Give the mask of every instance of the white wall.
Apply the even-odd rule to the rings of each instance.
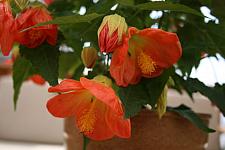
[[[44,86],[40,86],[36,85],[30,81],[25,82],[22,87],[20,96],[18,101],[17,110],[18,111],[14,112],[13,107],[13,95],[12,80],[10,76],[6,77],[0,78],[0,138],[7,139],[27,141],[41,142],[56,143],[63,143],[63,119],[59,119],[55,118],[48,113],[45,105],[49,97],[54,96],[47,92],[47,88],[48,88],[47,84]]]

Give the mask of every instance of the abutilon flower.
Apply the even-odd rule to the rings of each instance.
[[[101,53],[102,52],[111,53],[117,47],[121,44],[122,38],[125,33],[126,35],[127,29],[127,25],[125,20],[126,19],[116,14],[112,15],[109,15],[103,18],[103,20],[98,30],[98,41]]]
[[[24,31],[23,30],[35,25],[39,23],[50,21],[52,20],[52,18],[50,14],[45,8],[39,7],[31,7],[22,12],[16,19],[17,26],[19,31],[23,31],[23,32],[19,32],[17,36],[17,41],[21,44],[26,46],[29,48],[34,48],[40,45],[45,41],[46,41],[51,45],[55,45],[57,40],[57,26],[55,25],[46,25],[39,27],[34,28]]]
[[[120,100],[116,95],[114,91],[111,87],[112,81],[104,76],[100,75],[91,80],[87,79],[83,77],[78,81],[70,79],[63,80],[60,84],[54,87],[49,87],[49,92],[57,92],[61,94],[54,97],[48,101],[47,106],[48,110],[53,116],[62,118],[74,116],[75,117],[76,125],[83,134],[91,139],[96,140],[104,140],[112,138],[115,135],[122,138],[129,138],[131,135],[131,127],[130,120],[124,118],[124,114],[122,106]]]
[[[170,67],[178,61],[182,54],[182,49],[178,38],[176,34],[168,32],[158,29],[154,29],[148,28],[143,30],[139,30],[131,26],[128,30],[128,36],[123,37],[123,44],[117,48],[114,52],[112,57],[112,61],[110,67],[110,71],[111,75],[119,86],[128,86],[128,84],[136,84],[140,79],[142,77],[150,78],[158,76],[162,73],[164,69],[166,69]]]
[[[12,14],[10,5],[8,0],[0,0],[0,49],[1,49],[4,56],[8,56],[12,48],[14,41],[14,37],[17,30],[14,22],[14,18]]]
[[[95,64],[98,57],[97,52],[97,50],[95,48],[91,47],[87,47],[83,49],[81,53],[81,57],[82,61],[85,66],[85,67],[89,68],[93,68]]]

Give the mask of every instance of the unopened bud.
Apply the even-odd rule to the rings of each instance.
[[[95,48],[91,47],[86,47],[88,48],[84,48],[82,51],[81,56],[83,63],[85,66],[85,67],[89,68],[93,68],[97,59],[98,55],[97,57],[97,50]]]
[[[126,34],[128,28],[126,23],[125,18],[122,17],[116,14],[112,15],[105,16],[98,30],[98,41],[101,53],[102,52],[104,52],[109,53],[114,51],[114,49],[120,45],[122,41],[123,34]]]

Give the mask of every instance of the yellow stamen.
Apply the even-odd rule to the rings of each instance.
[[[86,133],[84,134],[88,134],[93,133],[95,122],[96,124],[96,111],[95,113],[94,108],[96,101],[95,99],[92,99],[91,102],[92,103],[90,109],[85,110],[82,115],[78,121],[78,126],[81,132]]]
[[[150,56],[145,54],[143,51],[141,51],[138,56],[138,57],[137,61],[142,73],[146,75],[151,75],[156,69],[156,63],[152,60]]]

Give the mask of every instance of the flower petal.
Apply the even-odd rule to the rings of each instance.
[[[67,92],[71,91],[84,89],[80,82],[75,80],[70,79],[66,79],[64,80],[59,84],[53,87],[51,87],[47,90],[50,92]]]
[[[112,108],[112,109],[115,113],[120,114],[122,113],[122,107],[119,100],[115,98],[117,98],[114,91],[111,87],[108,87],[104,85],[93,80],[91,80],[87,79],[83,77],[79,79],[83,87],[90,91],[94,96],[105,104]]]
[[[41,75],[35,74],[36,75],[32,75],[30,78],[33,82],[39,85],[44,85],[46,81],[45,80]]]
[[[63,118],[73,116],[77,114],[78,113],[80,113],[79,108],[81,108],[86,107],[84,106],[89,104],[92,96],[88,91],[84,90],[78,92],[74,92],[63,94],[58,95],[50,99],[47,103],[47,108],[48,110],[53,116]]]
[[[123,64],[128,54],[128,44],[129,38],[125,35],[123,35],[122,44],[116,49],[115,50],[113,54],[112,61],[112,65],[116,65],[118,66]]]
[[[3,33],[0,33],[1,34],[0,41],[0,47],[4,56],[8,56],[12,48],[14,42],[15,32],[16,34],[16,29],[14,23],[14,19],[8,16],[7,16],[4,21],[3,31],[0,31]]]
[[[99,141],[104,140],[106,140],[111,138],[115,135],[114,134],[106,122],[105,118],[106,112],[106,105],[102,102],[98,100],[97,99],[94,105],[93,112],[91,112],[95,114],[94,118],[89,118],[89,120],[90,122],[90,119],[94,119],[94,121],[93,130],[89,132],[83,132],[87,137],[93,140]],[[82,108],[80,106],[79,109],[80,114],[76,114],[76,124],[79,129],[79,121],[86,111],[86,110],[90,110],[92,103],[88,103],[88,105],[87,106]]]
[[[135,59],[131,58],[128,54],[126,55],[123,61],[124,62],[119,65],[117,65],[118,63],[116,62],[120,61],[120,57],[117,53],[118,51],[119,50],[115,51],[112,57],[112,61],[110,67],[110,73],[112,77],[113,77],[116,82],[117,85],[125,87],[129,85],[127,84],[135,84],[140,81],[141,76],[140,73],[139,68],[137,66]]]
[[[111,108],[108,107],[106,114],[106,121],[108,125],[115,134],[116,135],[121,138],[130,138],[131,134],[131,126],[130,119],[126,119],[122,116],[119,116],[114,113],[111,109]]]
[[[134,28],[130,28],[129,30],[129,34],[132,35],[132,36],[129,42],[136,46],[136,51],[141,50],[143,50],[146,54],[150,56],[153,61],[156,62],[157,65],[162,68],[167,68],[176,63],[181,56],[182,54],[182,49],[178,38],[176,34],[174,33],[167,32],[159,29],[153,29],[149,28],[142,30],[138,31],[137,29],[135,32]]]

